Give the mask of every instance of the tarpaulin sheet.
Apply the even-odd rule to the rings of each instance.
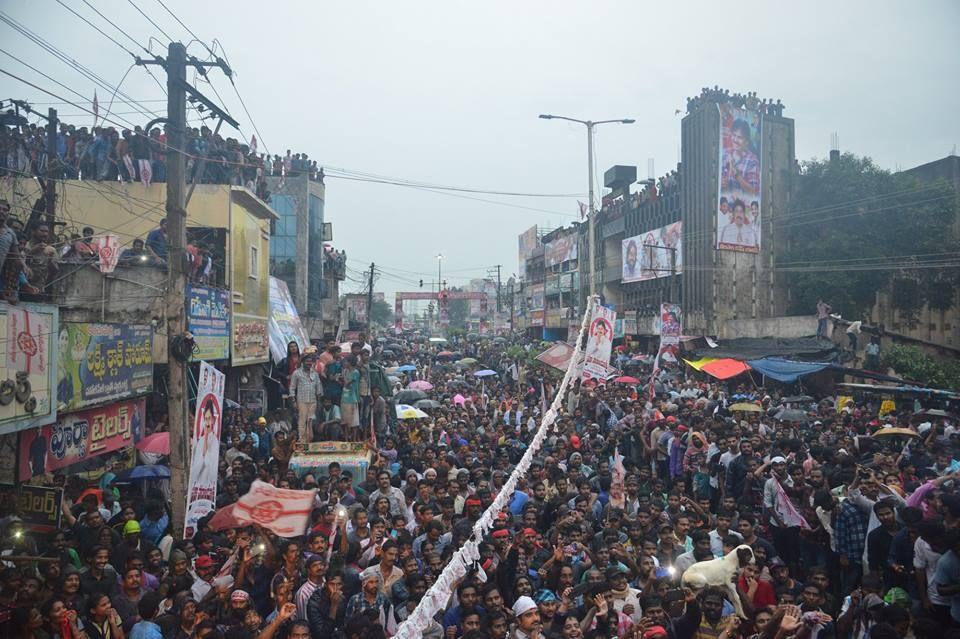
[[[824,363],[816,363],[802,362],[779,358],[764,358],[766,359],[748,360],[750,367],[764,375],[781,382],[790,383],[794,382],[800,377],[818,372],[829,366]]]
[[[732,359],[718,359],[703,366],[701,370],[718,379],[723,380],[731,378],[750,370],[750,366],[747,363]]]
[[[712,362],[717,361],[717,358],[709,357],[703,357],[703,358],[692,360],[684,359],[685,362],[696,370],[702,370],[704,366]]]
[[[709,357],[732,358],[743,360],[760,359],[774,357],[823,362],[835,360],[838,352],[836,345],[828,339],[806,338],[783,338],[767,337],[765,338],[738,338],[721,341],[717,348],[697,349],[693,354],[697,356]]]

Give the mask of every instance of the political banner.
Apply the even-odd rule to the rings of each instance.
[[[191,443],[191,451],[187,497],[187,512],[185,522],[184,538],[191,538],[196,531],[198,520],[215,510],[221,425],[223,409],[223,395],[225,375],[206,362],[201,362],[197,393],[197,399]]]
[[[622,240],[622,283],[629,283],[665,277],[683,272],[682,253],[682,221],[674,223]]]
[[[35,313],[25,308],[12,306],[7,310],[6,333],[7,354],[6,363],[7,368],[14,371],[29,374],[46,375],[49,362],[47,341],[51,332],[50,318],[48,314]]]
[[[196,284],[188,284],[186,292],[187,329],[194,337],[196,349],[192,355],[193,361],[229,359],[231,334],[230,325],[230,291]]]
[[[135,399],[69,414],[60,414],[56,422],[39,428],[22,431],[19,443],[19,481],[26,481],[34,477],[76,465],[98,456],[128,447],[136,443],[142,436],[145,414],[145,399]]]
[[[578,259],[578,235],[575,233],[571,233],[562,237],[556,239],[544,245],[544,265],[549,268],[567,261]]]
[[[655,381],[660,368],[661,361],[678,361],[678,354],[680,338],[682,331],[682,312],[680,306],[676,304],[662,303],[660,311],[660,345],[654,363],[649,384],[648,396],[652,400],[655,394]]]
[[[719,104],[720,125],[719,164],[716,249],[755,253],[759,252],[761,243],[761,193],[762,121],[759,113],[725,104]]]
[[[519,262],[518,275],[520,279],[525,279],[526,274],[525,271],[526,261],[532,254],[539,244],[538,234],[536,224],[519,236]]]
[[[297,342],[301,352],[309,345],[309,338],[302,324],[291,296],[286,282],[281,279],[270,277],[270,294],[268,331],[271,355],[276,364],[287,356],[287,346],[289,342]]]
[[[296,537],[304,534],[309,523],[309,517],[313,507],[316,490],[295,490],[279,488],[259,480],[254,480],[248,493],[241,497],[236,503],[219,510],[209,523],[213,531],[257,524],[281,537]]]
[[[105,404],[148,393],[152,390],[153,372],[152,346],[153,332],[151,325],[139,325],[92,323],[65,323],[60,326],[58,345],[59,360],[57,394],[59,410],[65,412]]]
[[[598,304],[594,306],[589,326],[582,379],[604,380],[609,375],[612,344],[616,314],[613,310]]]

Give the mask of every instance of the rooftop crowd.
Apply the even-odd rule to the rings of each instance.
[[[728,103],[739,108],[743,108],[765,114],[781,117],[785,108],[780,99],[775,101],[771,98],[758,98],[756,92],[748,92],[744,94],[736,92],[732,93],[728,90],[717,87],[703,87],[699,96],[687,97],[686,110],[688,114],[693,112],[706,105]]]
[[[81,179],[104,181],[142,182],[145,186],[166,180],[167,126],[153,126],[148,131],[139,126],[129,129],[104,125],[89,127],[73,125],[60,121],[57,139],[56,177],[64,179]],[[206,126],[186,128],[187,180],[207,184],[229,184],[246,187],[265,200],[269,199],[266,176],[292,176],[307,173],[312,180],[323,181],[323,169],[305,153],[293,153],[289,150],[282,156],[258,152],[255,138],[248,144],[231,137],[225,137]],[[31,124],[11,110],[0,116],[0,176],[44,176],[47,168],[47,132],[43,124]]]
[[[960,620],[960,499],[956,481],[959,431],[951,418],[917,416],[923,407],[912,399],[892,406],[869,393],[845,402],[832,395],[787,397],[791,387],[759,388],[746,381],[718,382],[690,369],[667,366],[654,379],[652,400],[645,384],[574,385],[563,401],[560,417],[480,547],[480,558],[450,594],[422,636],[437,639],[737,639],[872,639],[956,637]],[[415,338],[368,341],[363,336],[345,352],[335,342],[300,349],[294,342],[272,376],[276,383],[272,409],[262,416],[240,409],[225,412],[220,452],[218,508],[237,502],[256,478],[283,487],[317,490],[305,534],[281,539],[260,526],[212,530],[205,518],[191,541],[172,530],[165,486],[132,487],[108,473],[92,488],[75,475],[53,479],[65,486],[62,529],[46,535],[28,532],[9,511],[0,520],[0,555],[41,556],[41,561],[4,561],[0,579],[1,636],[28,639],[332,638],[375,639],[392,635],[419,603],[520,461],[559,377],[526,357],[536,347],[526,339],[475,339],[439,346]],[[360,477],[333,462],[321,472],[297,473],[289,462],[301,443],[321,438],[365,442],[373,461]],[[390,393],[412,402],[418,396],[405,389],[412,380],[429,381],[427,418],[397,419]],[[776,418],[785,407],[801,412],[791,422]],[[883,434],[891,426],[909,429],[902,437]],[[756,406],[748,412],[730,410],[735,401]],[[141,456],[141,463],[158,463],[161,456]],[[147,430],[165,428],[162,417]]]

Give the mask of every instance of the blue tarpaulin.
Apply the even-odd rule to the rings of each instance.
[[[770,378],[787,383],[795,382],[799,377],[815,373],[827,368],[831,364],[794,361],[780,358],[766,358],[764,359],[751,360],[747,362],[752,369]]]

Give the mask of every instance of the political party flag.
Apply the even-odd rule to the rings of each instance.
[[[257,143],[257,139],[255,134],[252,134],[250,143],[249,147],[251,154],[256,155],[258,146]]]
[[[248,493],[239,499],[234,505],[230,516],[242,525],[258,524],[282,537],[294,537],[304,534],[309,522],[309,517],[312,510],[316,490],[300,490],[282,489],[255,479]]]
[[[99,264],[99,268],[102,273],[111,273],[114,271],[119,259],[119,240],[117,235],[111,234],[107,234],[96,238],[95,243],[98,249]]]
[[[6,367],[19,372],[43,374],[47,371],[46,350],[46,344],[51,329],[48,323],[42,315],[33,313],[22,307],[8,306],[6,318],[7,324],[6,340],[7,348],[7,356]]]
[[[99,118],[99,105],[97,96],[96,89],[95,89],[93,101],[93,106],[94,122],[93,127],[96,128]]]
[[[580,219],[585,219],[587,215],[587,208],[588,210],[587,204],[579,201],[578,202],[579,211],[580,215]]]

